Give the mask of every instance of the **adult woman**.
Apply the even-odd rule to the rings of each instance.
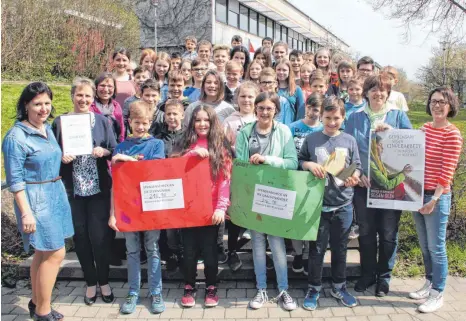
[[[386,74],[371,76],[364,81],[363,94],[368,102],[366,108],[356,111],[349,117],[345,131],[356,139],[358,147],[363,170],[360,186],[354,188],[354,206],[360,228],[359,244],[362,275],[354,289],[359,292],[365,291],[369,286],[377,282],[376,291],[376,296],[385,296],[389,291],[389,285],[391,274],[395,261],[398,236],[398,226],[401,214],[399,210],[367,208],[367,188],[371,186],[367,177],[369,169],[368,159],[369,147],[369,139],[371,131],[382,131],[394,128],[408,129],[412,128],[410,121],[404,112],[392,109],[386,104],[391,88],[390,81]],[[380,239],[377,245],[377,233]],[[379,253],[377,262],[377,252]]]
[[[29,251],[29,245],[34,246],[35,250],[30,271],[32,292],[32,297],[28,305],[30,315],[37,320],[59,320],[63,318],[61,314],[51,309],[51,296],[60,265],[65,255],[64,239],[73,235],[73,230],[70,207],[66,195],[65,189],[59,175],[61,155],[61,151],[49,125],[46,121],[52,116],[52,92],[46,84],[41,82],[34,82],[26,86],[21,95],[17,104],[17,120],[13,127],[6,133],[2,146],[7,181],[10,190],[14,195],[15,210],[18,228],[22,235],[25,251]]]
[[[446,230],[451,204],[451,184],[461,152],[463,141],[460,131],[454,125],[449,122],[447,118],[455,117],[458,113],[459,105],[457,98],[450,88],[442,87],[434,89],[430,94],[426,108],[427,114],[433,117],[433,121],[423,125],[422,129],[426,135],[424,194],[424,206],[413,214],[414,219],[425,266],[426,280],[425,285],[417,291],[409,294],[412,299],[428,299],[417,308],[421,312],[434,312],[443,305],[443,294],[448,273],[448,262],[446,250]]]
[[[73,156],[64,154],[62,158],[61,174],[67,191],[72,213],[73,223],[75,231],[74,240],[77,255],[84,274],[84,278],[87,284],[87,290],[83,301],[89,306],[96,301],[97,292],[96,285],[99,284],[104,302],[109,303],[113,301],[113,294],[108,284],[109,264],[111,245],[111,230],[107,223],[110,211],[110,199],[111,179],[107,161],[111,159],[112,152],[116,145],[116,141],[112,129],[104,116],[89,111],[96,90],[93,82],[86,78],[76,78],[73,82],[71,93],[74,109],[73,114],[83,114],[90,113],[92,132],[92,137],[94,146],[92,155]],[[53,122],[53,128],[57,141],[61,142],[61,116]]]
[[[253,164],[263,164],[286,169],[297,169],[298,163],[296,150],[291,132],[287,126],[274,120],[275,115],[280,112],[280,103],[278,95],[274,93],[262,92],[255,100],[255,112],[257,120],[245,125],[242,130],[238,133],[235,147],[237,159],[244,161],[248,161]],[[293,310],[297,308],[296,301],[292,299],[288,292],[287,264],[285,243],[282,237],[268,235],[267,238],[272,251],[279,292],[277,299],[283,301],[283,307],[287,310]],[[257,288],[257,294],[249,303],[250,308],[259,309],[268,300],[266,290],[267,286],[266,267],[266,235],[252,230],[252,234],[254,267],[256,276]]]
[[[117,142],[123,141],[125,136],[125,128],[122,109],[119,103],[114,99],[116,95],[116,82],[111,73],[105,72],[99,75],[95,80],[96,94],[93,102],[90,107],[90,111],[97,114],[101,114],[106,117],[107,117],[115,135]]]

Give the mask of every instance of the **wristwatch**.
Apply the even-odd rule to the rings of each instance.
[[[435,196],[432,196],[431,200],[432,200],[436,203],[439,199],[439,197],[434,195]]]

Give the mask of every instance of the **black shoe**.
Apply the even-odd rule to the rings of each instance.
[[[267,270],[271,270],[274,269],[274,265],[273,261],[268,254],[267,256],[266,254],[266,268]]]
[[[367,277],[361,277],[357,282],[354,289],[357,292],[363,292],[367,290],[370,286],[376,283],[376,282],[375,278]]]
[[[112,303],[114,300],[114,295],[112,291],[110,295],[103,295],[102,293],[102,298],[103,302],[108,303]]]
[[[36,306],[31,299],[28,304],[29,313],[31,318],[35,318],[34,317]],[[53,309],[52,308],[51,313],[56,320],[62,320],[64,317],[64,315]]]
[[[53,315],[51,311],[50,313],[44,316],[40,316],[35,313],[34,312],[33,319],[35,321],[56,321],[55,317]]]
[[[119,257],[112,256],[110,259],[110,263],[108,263],[112,266],[122,266],[123,264],[122,259],[118,258]]]
[[[388,294],[389,290],[389,283],[384,280],[379,279],[377,282],[375,293],[376,296],[379,297],[384,297]]]
[[[96,290],[96,294],[92,297],[88,298],[85,293],[84,297],[84,301],[86,305],[91,305],[95,303],[97,298],[97,288]]]
[[[292,264],[292,271],[296,273],[300,273],[304,271],[304,269],[302,259],[302,254],[300,255],[295,255]]]
[[[219,248],[218,253],[218,262],[219,264],[223,264],[227,262],[228,261],[228,257],[224,249],[223,248]]]
[[[178,257],[173,253],[169,258],[167,261],[166,268],[169,271],[175,271],[177,269],[178,265]]]
[[[230,269],[234,272],[238,271],[241,267],[242,266],[242,262],[236,252],[230,252],[228,255],[228,264]]]

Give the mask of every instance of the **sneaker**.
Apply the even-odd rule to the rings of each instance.
[[[160,294],[151,295],[151,305],[150,309],[152,313],[157,314],[159,314],[165,311],[165,305],[161,294],[159,293]]]
[[[206,289],[205,294],[205,307],[214,307],[218,305],[219,299],[217,293],[217,288],[214,286],[210,286]]]
[[[268,254],[267,256],[266,254],[266,268],[267,270],[271,270],[274,269],[274,265],[273,261]]]
[[[297,308],[297,304],[295,300],[291,297],[287,291],[288,290],[284,290],[282,291],[281,291],[277,297],[276,296],[277,301],[282,301],[283,303],[283,308],[288,311],[291,311],[296,309]]]
[[[302,259],[302,255],[295,255],[292,264],[292,271],[296,273],[300,273],[304,271],[303,263]]]
[[[184,307],[192,307],[195,305],[195,301],[196,291],[191,285],[185,285],[184,292],[184,294],[181,300],[181,305]]]
[[[219,264],[223,264],[227,262],[228,261],[228,257],[224,249],[223,248],[219,248],[218,251],[218,262]]]
[[[167,261],[166,268],[169,271],[175,271],[177,269],[178,265],[178,257],[173,252]]]
[[[203,264],[204,263],[204,259],[200,258],[197,260],[197,264]]]
[[[249,306],[250,308],[255,310],[260,309],[263,305],[265,303],[269,300],[268,299],[267,293],[265,289],[259,289],[256,294],[254,298],[249,302]]]
[[[228,254],[228,264],[230,269],[234,272],[238,271],[241,267],[242,266],[242,262],[236,252],[232,252]]]
[[[355,288],[354,288],[356,292],[363,292],[367,290],[370,286],[376,283],[376,279],[371,277],[365,277],[363,276],[362,278],[361,276],[355,285]]]
[[[388,282],[382,279],[379,279],[377,282],[375,293],[376,296],[379,297],[384,297],[388,294],[389,290],[389,286]]]
[[[433,289],[430,289],[428,299],[422,304],[418,307],[418,311],[424,313],[430,313],[436,311],[442,307],[444,299],[443,298],[443,293]]]
[[[316,310],[317,306],[317,303],[320,296],[320,292],[318,291],[313,287],[309,287],[303,303],[303,308],[307,310],[312,311]]]
[[[245,230],[243,233],[241,238],[248,240],[251,240],[252,236],[251,238],[251,234],[249,230]]]
[[[428,280],[426,280],[425,283],[422,288],[414,292],[409,293],[409,297],[412,299],[418,300],[428,298],[429,296],[430,291],[432,287],[432,282]]]
[[[330,292],[333,297],[339,300],[344,306],[349,307],[354,307],[358,304],[356,298],[347,291],[346,286],[342,286],[341,288],[332,288],[331,292]]]
[[[130,314],[134,312],[138,301],[138,295],[133,294],[129,294],[126,298],[126,299],[121,308],[120,311],[123,314]]]
[[[359,226],[357,225],[352,225],[350,229],[350,231],[348,237],[349,240],[353,240],[358,238],[359,236]]]

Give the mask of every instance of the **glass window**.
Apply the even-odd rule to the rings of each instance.
[[[269,37],[273,38],[274,37],[273,28],[273,21],[271,19],[267,19],[267,32],[266,36]]]
[[[248,27],[249,19],[248,15],[249,11],[247,7],[241,6],[240,7],[240,17],[239,15],[240,23],[240,29],[247,31],[249,30]]]
[[[232,11],[228,11],[228,24],[233,27],[238,28],[238,21],[239,15],[236,13]]]
[[[250,9],[249,16],[249,31],[252,35],[253,34],[257,35],[258,25],[257,14],[258,13]]]
[[[266,35],[266,19],[263,15],[259,15],[259,37],[265,37]]]
[[[281,38],[281,25],[277,23],[275,23],[275,31],[274,42],[279,41]]]
[[[282,26],[281,29],[281,40],[285,42],[287,41],[287,35],[288,31],[286,27]]]
[[[293,38],[292,37],[288,37],[288,41],[286,42],[288,42],[288,46],[291,48],[293,48]]]
[[[223,22],[226,23],[227,21],[227,0],[217,0],[216,3],[216,17],[217,21]]]

